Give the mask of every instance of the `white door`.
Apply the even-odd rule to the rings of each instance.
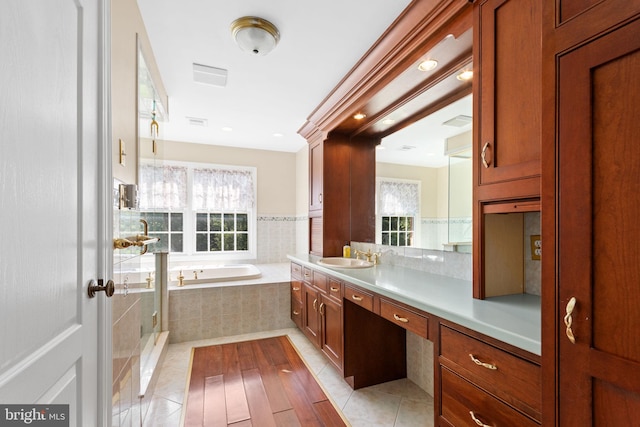
[[[108,34],[104,21],[108,8],[107,0],[0,0],[0,405],[15,404],[27,405],[68,404],[70,426],[106,426],[110,407],[110,307],[103,291],[90,299],[86,290],[91,279],[105,278],[109,266],[110,196],[106,191],[110,178],[110,160],[106,153],[108,117],[106,89],[108,61],[103,44]],[[0,413],[0,426],[6,417],[20,416],[2,409]],[[33,421],[32,426],[49,425]]]

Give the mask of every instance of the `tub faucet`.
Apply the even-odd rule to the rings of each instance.
[[[180,270],[179,273],[178,277],[177,275],[178,282],[178,286],[184,286],[184,278],[182,270]]]
[[[198,280],[198,274],[198,270],[195,270],[193,271],[194,275],[194,280]],[[199,271],[201,273],[204,271],[202,270]]]

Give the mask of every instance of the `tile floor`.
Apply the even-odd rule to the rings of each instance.
[[[388,427],[433,426],[433,398],[409,380],[403,379],[353,391],[342,379],[320,351],[316,349],[298,329],[296,328],[173,344],[169,345],[149,407],[143,423],[144,427],[176,427],[180,425],[181,411],[185,393],[191,347],[254,339],[287,334],[334,403],[339,407],[353,427]]]

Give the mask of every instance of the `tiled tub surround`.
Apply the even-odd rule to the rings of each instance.
[[[295,326],[290,318],[290,275],[288,263],[256,264],[262,274],[260,278],[207,284],[194,284],[181,287],[173,285],[169,287],[169,320],[170,342],[174,343],[288,328]]]

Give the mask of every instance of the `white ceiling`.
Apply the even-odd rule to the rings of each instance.
[[[161,125],[160,138],[170,140],[291,152],[296,152],[307,143],[297,132],[310,114],[359,60],[409,3],[409,0],[328,0],[311,2],[302,0],[237,0],[233,1],[207,0],[137,0],[169,100],[169,121]],[[267,56],[254,56],[241,51],[233,42],[230,31],[230,23],[241,16],[258,16],[268,20],[278,27],[281,37],[279,45]],[[193,81],[193,63],[228,69],[227,85],[223,88],[205,85]],[[188,125],[188,117],[207,119],[207,127]],[[231,127],[233,131],[223,131],[222,127]]]

